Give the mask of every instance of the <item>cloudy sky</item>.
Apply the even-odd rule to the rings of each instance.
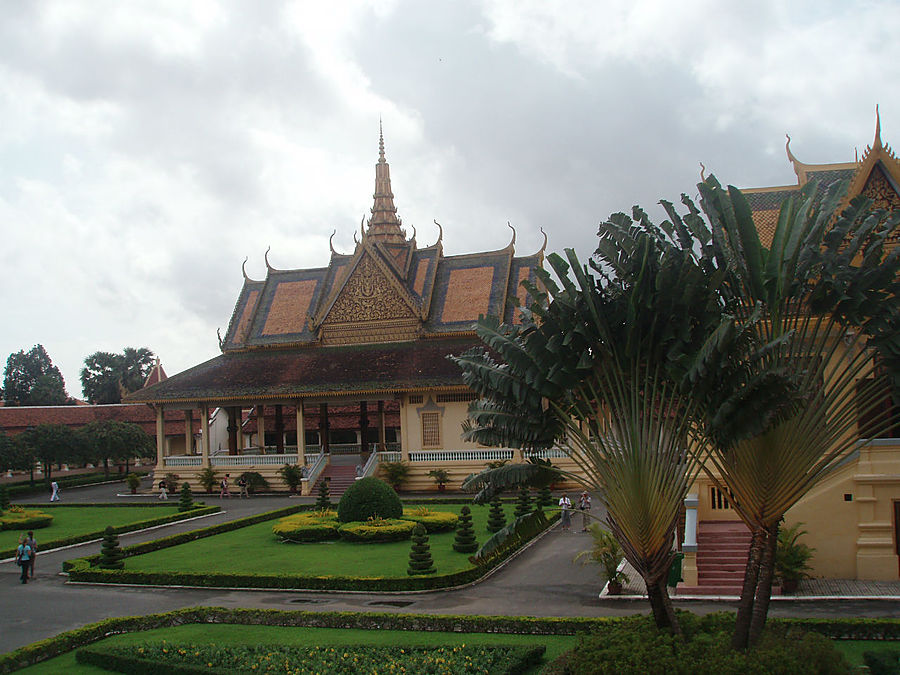
[[[792,134],[792,152],[805,162],[851,161],[873,138],[875,104],[880,104],[884,140],[900,144],[900,4],[893,2],[792,2],[507,0],[287,2],[0,0],[0,262],[3,274],[0,357],[41,342],[63,372],[70,395],[81,396],[79,372],[86,355],[144,345],[158,354],[170,375],[217,355],[216,328],[226,329],[242,281],[241,261],[254,279],[265,276],[264,251],[276,269],[324,266],[333,229],[336,249],[351,252],[354,232],[370,206],[381,117],[398,210],[423,245],[433,243],[440,221],[448,255],[499,248],[509,242],[508,220],[518,230],[517,251],[530,254],[542,244],[541,226],[550,234],[550,251],[574,246],[585,257],[592,251],[597,225],[611,213],[696,191],[700,160],[724,182],[746,187],[795,183],[784,152],[784,133]]]

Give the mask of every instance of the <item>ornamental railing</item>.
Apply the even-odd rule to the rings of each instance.
[[[555,446],[554,448],[535,450],[527,450],[523,452],[523,456],[527,459],[534,457],[543,459],[562,458],[567,458],[571,455],[564,450]]]
[[[308,482],[308,485],[312,486],[316,481],[327,466],[329,460],[329,456],[323,453],[320,453],[313,462],[306,477],[301,480]],[[308,490],[304,490],[303,493],[308,494]]]
[[[261,466],[281,466],[285,464],[298,464],[298,457],[296,454],[268,454],[264,455],[255,455],[215,456],[210,458],[210,462],[211,466],[248,466],[252,465]]]
[[[169,467],[177,467],[202,466],[202,456],[171,456],[164,458],[164,466]]]
[[[366,463],[359,472],[359,474],[356,478],[357,480],[374,475],[378,465],[380,453],[372,452],[369,457]]]
[[[496,449],[439,450],[410,451],[410,462],[442,462],[465,461],[487,462],[513,459],[514,450],[498,448]]]
[[[387,452],[372,453],[378,455],[378,462],[397,462],[401,461],[402,457],[402,453],[398,451],[385,451]]]

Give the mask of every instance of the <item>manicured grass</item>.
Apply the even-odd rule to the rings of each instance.
[[[434,647],[460,645],[531,645],[542,644],[546,646],[545,663],[577,645],[578,636],[547,636],[496,634],[337,629],[227,625],[190,625],[113,636],[95,644],[113,644],[123,646],[131,646],[164,640],[171,643],[226,644],[234,646],[268,644],[307,646],[374,645]],[[57,673],[102,674],[108,671],[77,664],[73,651],[66,654],[17,672],[30,675]]]
[[[834,643],[852,666],[860,666],[864,665],[863,658],[863,653],[867,651],[878,651],[884,649],[891,649],[900,651],[900,643],[892,641],[862,640],[835,640]]]
[[[272,533],[273,520],[153,552],[127,558],[127,570],[151,572],[221,573],[292,574],[316,576],[338,576],[406,578],[411,541],[380,543],[354,543],[342,541],[311,543],[283,543]],[[470,554],[458,553],[452,549],[455,531],[428,535],[432,556],[439,574],[445,575],[474,567],[468,560]],[[491,535],[486,530],[488,507],[472,506],[473,522],[479,543],[483,543]],[[435,511],[459,512],[464,504],[440,504],[429,508]],[[512,515],[513,506],[507,504],[508,518]]]
[[[118,527],[167,516],[178,512],[177,502],[170,505],[156,507],[146,506],[82,506],[74,507],[56,506],[45,508],[40,506],[26,507],[26,510],[39,510],[53,516],[53,523],[48,527],[34,530],[39,552],[42,548],[46,549],[48,542],[101,531],[108,525]],[[25,532],[19,530],[2,530],[0,534],[0,551],[15,548],[19,537]]]

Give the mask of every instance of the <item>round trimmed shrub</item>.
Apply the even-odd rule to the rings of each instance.
[[[432,533],[452,530],[456,528],[459,518],[456,514],[449,512],[432,511],[424,506],[411,509],[404,509],[402,516],[403,519],[422,524],[426,529],[427,533]]]
[[[338,530],[339,525],[337,521],[335,512],[330,510],[299,513],[278,520],[273,526],[273,534],[285,540],[300,543],[333,540],[340,538]]]
[[[341,538],[349,541],[374,543],[396,541],[409,539],[417,524],[411,521],[394,519],[375,519],[364,522],[350,522],[340,526],[338,530]]]
[[[394,489],[382,480],[372,477],[368,477],[357,481],[347,489],[341,498],[337,508],[338,519],[342,524],[357,521],[366,521],[371,518],[398,519],[402,517],[403,509],[401,502]]]

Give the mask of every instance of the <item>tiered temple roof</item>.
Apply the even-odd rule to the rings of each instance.
[[[408,239],[397,214],[382,133],[380,137],[373,207],[352,255],[332,251],[327,267],[289,270],[272,269],[266,256],[267,274],[264,280],[252,280],[246,275],[224,339],[220,340],[222,355],[129,396],[129,400],[161,403],[178,401],[261,400],[319,395],[408,391],[463,386],[458,368],[445,358],[477,344],[473,325],[480,315],[493,315],[513,324],[519,320],[518,307],[528,303],[522,281],[536,282],[535,269],[542,265],[545,245],[532,256],[515,256],[515,229],[508,246],[495,251],[444,257],[441,230],[436,243],[419,249],[415,235]]]
[[[793,155],[790,146],[791,138],[787,136],[786,153],[798,180],[797,184],[760,188],[745,188],[741,190],[748,199],[762,243],[768,246],[772,241],[780,207],[786,199],[798,196],[802,187],[813,180],[818,181],[820,193],[824,193],[831,185],[840,180],[849,180],[849,185],[844,205],[857,195],[863,194],[873,199],[876,207],[891,209],[900,208],[900,162],[889,145],[882,143],[880,117],[876,109],[876,129],[873,144],[867,147],[862,157],[852,162],[824,164],[809,164],[801,162]]]

